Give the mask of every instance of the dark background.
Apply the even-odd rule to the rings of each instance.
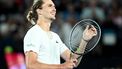
[[[89,18],[94,20],[100,24],[102,31],[102,36],[100,41],[97,47],[92,51],[84,56],[80,64],[77,69],[122,69],[122,53],[121,55],[122,49],[122,42],[121,44],[122,38],[122,0],[54,0],[55,6],[56,4],[57,13],[56,18],[57,18],[52,24],[52,25],[51,29],[55,32],[59,34],[63,42],[67,44],[67,38],[66,38],[69,34],[69,32],[73,26],[76,22],[82,19]],[[23,52],[23,40],[24,36],[31,25],[30,24],[26,19],[26,16],[27,10],[30,6],[32,4],[32,0],[0,0],[0,69],[8,69],[7,63],[8,63],[5,58],[5,48],[9,46],[10,47],[14,50],[11,50],[12,53],[20,53],[24,55]]]

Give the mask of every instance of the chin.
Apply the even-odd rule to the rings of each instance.
[[[52,16],[51,20],[55,20],[57,18],[53,17]]]
[[[57,17],[52,18],[55,20],[56,18]]]

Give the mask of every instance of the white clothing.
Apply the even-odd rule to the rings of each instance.
[[[41,29],[42,28],[38,26],[40,25],[36,25],[34,26],[29,30],[25,36],[24,41],[24,52],[31,51],[32,49],[32,51],[37,53],[38,54],[38,58],[37,60],[42,63],[51,64],[60,64],[60,56],[64,51],[68,49],[63,43],[57,34],[53,32],[51,32],[51,38],[49,38],[49,37],[45,31]]]

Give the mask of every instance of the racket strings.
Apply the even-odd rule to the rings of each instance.
[[[95,47],[99,40],[101,35],[101,30],[98,24],[94,21],[87,19],[89,20],[82,20],[75,25],[72,30],[70,34],[70,42],[69,46],[70,44],[70,48],[74,53],[77,49],[78,50],[79,46],[80,45],[83,34],[83,32],[88,24],[90,27],[92,25],[96,28],[98,33],[97,32],[97,36],[93,37],[88,43],[85,49],[84,53],[86,53],[90,51]],[[76,53],[79,54],[84,54],[82,53]],[[79,50],[83,50],[81,49],[79,49]]]

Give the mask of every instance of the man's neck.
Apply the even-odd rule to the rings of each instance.
[[[37,23],[44,31],[49,32],[50,30],[51,23],[52,21],[51,20],[43,19],[39,19],[38,18]]]

